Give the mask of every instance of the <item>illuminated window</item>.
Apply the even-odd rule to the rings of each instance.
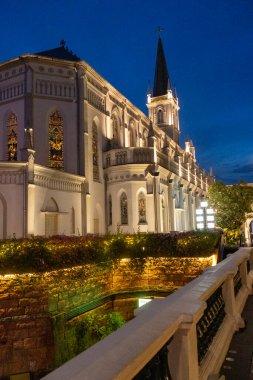
[[[13,113],[11,113],[8,119],[7,126],[7,143],[8,157],[8,161],[17,161],[17,147],[18,143],[17,130],[18,125],[17,124],[17,118],[15,114]]]
[[[63,156],[63,120],[58,111],[54,111],[50,116],[49,119],[49,166],[53,168],[59,169],[63,169],[64,165]]]
[[[146,201],[145,196],[143,192],[141,192],[138,197],[138,209],[139,219],[139,223],[146,223]]]
[[[121,218],[121,225],[128,224],[128,209],[127,198],[126,193],[122,193],[121,197],[120,198],[120,202]]]
[[[92,144],[93,162],[93,178],[94,180],[98,180],[99,179],[99,175],[98,156],[98,135],[97,126],[93,121],[92,132]]]
[[[108,208],[108,225],[112,225],[112,199],[111,195],[109,195]]]

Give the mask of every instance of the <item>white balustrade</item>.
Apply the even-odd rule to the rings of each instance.
[[[157,299],[144,306],[143,311],[139,311],[136,317],[121,328],[51,373],[42,379],[47,380],[131,380],[156,356],[156,354],[168,344],[168,364],[172,380],[206,380],[212,378],[218,379],[218,375],[233,335],[244,323],[241,317],[241,313],[252,288],[253,272],[247,269],[251,248],[239,248],[241,249],[217,265],[209,268],[200,276],[164,299]],[[222,317],[214,327],[215,332],[209,343],[204,349],[204,354],[200,359],[200,341],[198,337],[212,326],[212,316],[218,313]],[[237,274],[239,269],[239,278]]]

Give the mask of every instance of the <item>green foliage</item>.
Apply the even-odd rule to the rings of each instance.
[[[73,237],[59,236],[48,238],[16,239],[8,241],[0,241],[0,274],[9,273],[42,272],[64,268],[70,268],[78,265],[95,264],[101,267],[111,267],[114,263],[123,258],[130,258],[133,269],[141,272],[145,264],[146,257],[203,257],[210,256],[217,248],[220,234],[208,232],[192,231],[193,232],[160,234],[143,234],[139,233],[132,235],[122,234],[103,236],[88,235],[84,237]]]
[[[226,185],[220,182],[218,182],[209,187],[208,193],[209,201],[210,205],[216,210],[216,224],[230,233],[232,239],[235,238],[238,234],[242,225],[246,219],[246,214],[252,211],[253,197],[253,187],[247,185],[243,183],[232,185]]]
[[[102,339],[104,338],[123,325],[125,322],[123,318],[120,313],[116,312],[112,312],[107,314],[102,312],[98,312],[90,312],[84,315],[84,317],[76,319],[71,322],[72,328],[74,328],[74,331],[76,343],[73,354],[76,355],[85,350]]]

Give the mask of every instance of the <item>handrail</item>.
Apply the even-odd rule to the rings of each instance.
[[[45,380],[101,380],[129,380],[134,378],[154,357],[164,346],[168,344],[168,365],[172,380],[206,380],[211,374],[218,374],[234,332],[243,325],[241,313],[252,287],[253,273],[247,271],[247,263],[252,249],[244,247],[214,267],[210,267],[200,276],[164,299],[157,299],[144,306],[143,311],[139,311],[136,317],[118,330],[43,378]],[[225,314],[219,318],[219,325],[210,322],[210,326],[214,327],[215,333],[209,346],[201,351],[201,361],[199,362],[198,346],[200,345],[199,332],[197,335],[197,326],[203,316],[208,303],[211,308],[210,296],[217,294]],[[234,277],[239,271],[242,284],[236,295],[234,289]],[[209,326],[210,315],[206,321],[206,330]]]

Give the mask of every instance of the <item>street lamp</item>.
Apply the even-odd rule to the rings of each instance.
[[[215,219],[214,215],[215,213],[213,209],[211,208],[209,208],[208,203],[207,201],[201,201],[200,204],[200,208],[196,209],[196,221],[197,229],[211,229],[215,228]]]

